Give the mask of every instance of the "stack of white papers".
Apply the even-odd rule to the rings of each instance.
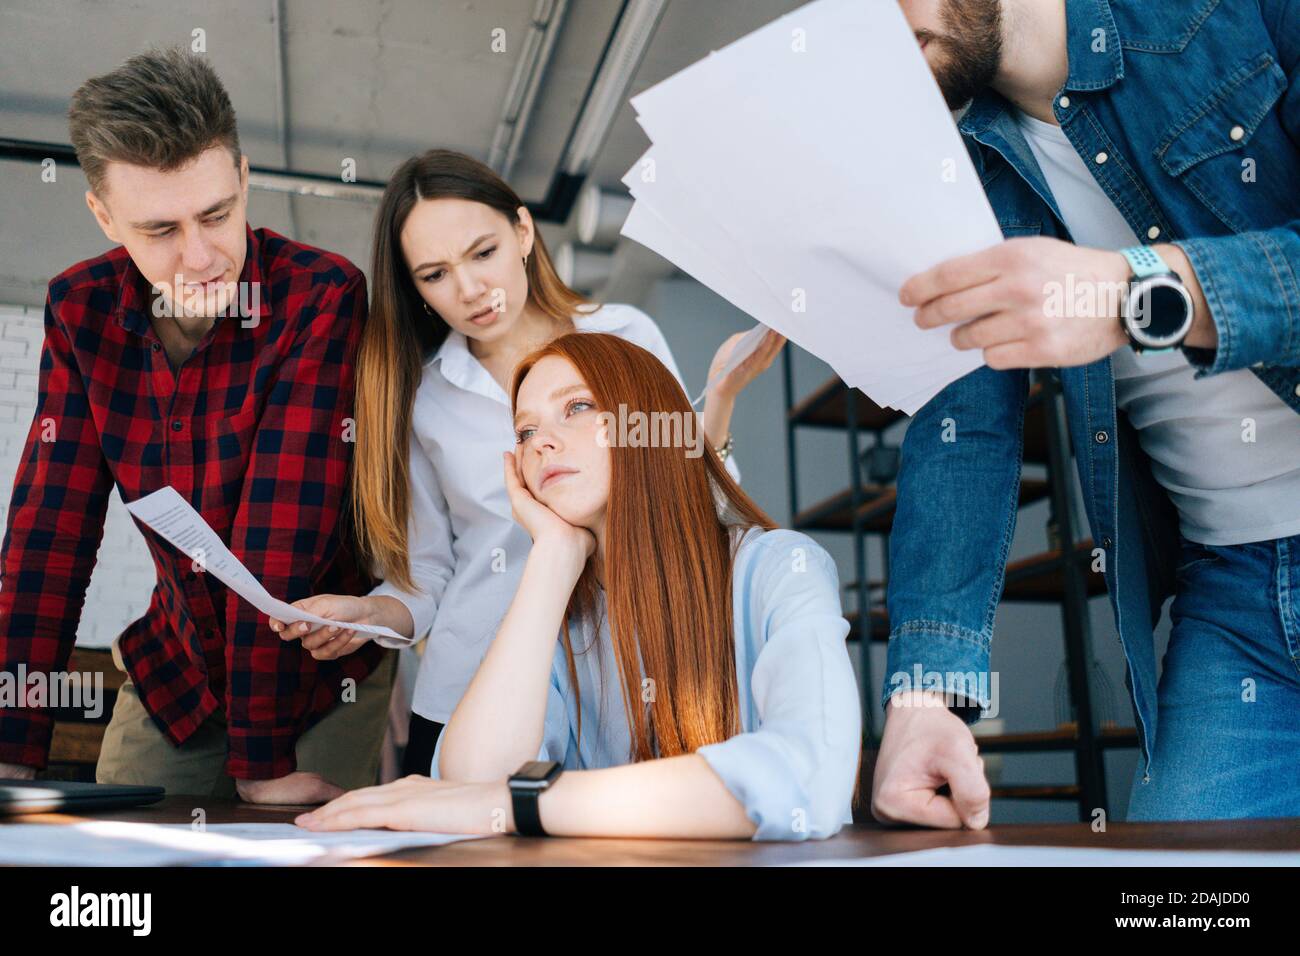
[[[720,50],[630,100],[653,145],[623,179],[636,201],[621,232],[655,251],[759,321],[830,364],[843,379],[880,404],[913,413],[946,385],[983,364],[979,350],[959,351],[950,344],[950,328],[919,330],[897,296],[905,279],[950,258],[1000,243],[1001,233],[949,111],[897,3],[856,0],[816,0]]]
[[[156,824],[103,820],[65,824],[7,824],[0,828],[0,865],[83,866],[265,865],[298,865],[319,861],[376,856],[411,847],[438,846],[481,837],[472,835],[380,830],[311,831],[286,823],[210,824],[199,830],[188,824]]]

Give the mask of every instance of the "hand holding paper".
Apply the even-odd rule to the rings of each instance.
[[[762,351],[762,368],[766,368],[770,361],[784,344],[785,339],[760,323],[747,332],[742,334],[732,347],[721,367],[711,374],[703,390],[691,403],[694,406],[699,404],[750,357]],[[715,357],[715,364],[719,360]]]
[[[372,635],[381,646],[398,648],[413,642],[390,628],[318,617],[271,596],[229,549],[202,516],[170,485],[125,505],[132,515],[138,518],[263,613],[287,623],[305,621],[319,625],[339,627]]]
[[[943,98],[897,5],[857,0],[815,0],[702,60],[631,100],[653,145],[623,179],[636,201],[622,232],[662,255],[744,311],[830,364],[848,384],[859,387],[879,403],[913,413],[946,385],[983,364],[980,353],[955,349],[945,328],[919,329],[897,297],[903,280],[942,261],[998,244],[1002,236]]]

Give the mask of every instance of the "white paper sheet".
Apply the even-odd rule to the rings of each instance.
[[[769,329],[760,323],[743,335],[734,346],[722,368],[709,379],[699,396],[692,402],[693,406],[699,404],[718,383],[725,378],[758,349]]]
[[[305,621],[320,625],[337,626],[374,635],[376,642],[386,647],[403,647],[413,642],[387,627],[331,620],[307,613],[270,595],[261,584],[226,546],[214,530],[174,487],[168,486],[125,504],[128,510],[182,552],[200,562],[202,566],[260,611],[285,623]]]
[[[983,364],[979,350],[958,351],[950,344],[950,328],[920,330],[896,297],[904,279],[947,259],[998,244],[1001,233],[946,105],[897,5],[846,0],[816,0],[694,64],[631,100],[653,145],[624,178],[636,201],[623,233],[648,246],[746,312],[830,364],[842,378],[884,405],[912,413],[946,385]]]
[[[676,263],[735,306],[761,322],[781,321],[772,313],[788,309],[787,305],[775,299],[758,278],[739,258],[727,233],[711,220],[680,216],[670,223],[659,210],[667,210],[668,201],[657,199],[657,180],[641,181],[638,174],[644,163],[656,163],[652,150],[622,179],[637,198],[621,232]],[[791,341],[802,345],[800,335]]]
[[[1300,866],[1300,853],[1287,851],[1260,851],[1254,852],[1227,850],[1191,851],[1147,850],[979,844],[972,846],[933,849],[871,857],[817,860],[785,865],[802,866],[898,867],[940,867],[955,866],[1028,867],[1061,866],[1072,867],[1219,867]]]
[[[0,824],[0,864],[68,866],[297,865],[329,858],[355,858],[372,856],[410,847],[435,846],[481,837],[474,835],[447,834],[370,830],[312,832],[288,823],[209,824],[201,831],[188,824],[159,824],[96,820],[69,824]]]

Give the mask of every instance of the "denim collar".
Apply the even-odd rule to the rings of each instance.
[[[1097,91],[1107,89],[1124,77],[1124,64],[1120,38],[1109,0],[1066,0],[1068,73],[1063,89],[1058,92],[1057,116],[1063,118],[1078,107],[1073,103],[1068,109],[1058,105],[1061,91]],[[1027,179],[1060,220],[1060,211],[1042,172],[1016,121],[1016,108],[1005,98],[991,87],[979,93],[959,120],[958,127],[962,134],[998,151]],[[985,156],[977,149],[974,158],[978,173],[983,181],[986,171]]]
[[[1109,0],[1067,0],[1067,48],[1069,71],[1063,90],[1084,92],[1108,89],[1124,76],[1124,64],[1121,43]],[[990,88],[983,91],[974,99],[959,122],[960,132],[979,139],[1004,117],[1009,118],[1011,107],[1006,99]]]
[[[1067,0],[1067,49],[1069,64],[1069,73],[1064,89],[1085,92],[1107,89],[1124,76],[1124,63],[1121,42],[1109,0]]]

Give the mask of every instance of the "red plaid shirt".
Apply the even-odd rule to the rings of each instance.
[[[350,467],[355,358],[367,312],[366,279],[347,259],[296,243],[267,229],[249,230],[241,290],[256,282],[260,291],[259,318],[220,317],[182,368],[174,372],[150,318],[149,286],[122,247],[68,269],[49,284],[37,406],[13,489],[0,564],[0,666],[10,673],[67,669],[114,482],[124,502],[171,484],[198,511],[271,594],[290,602],[319,592],[366,594],[374,585],[341,518]],[[210,574],[192,571],[192,560],[137,520],[156,566],[157,580],[147,612],[120,635],[119,650],[145,707],[167,738],[180,745],[214,712],[224,711],[228,724],[228,773],[239,779],[271,779],[295,770],[295,740],[340,701],[344,679],[364,680],[387,652],[372,643],[337,661],[317,662],[296,641],[282,642],[263,615]],[[52,728],[51,714],[40,708],[0,708],[0,761],[45,767]]]

